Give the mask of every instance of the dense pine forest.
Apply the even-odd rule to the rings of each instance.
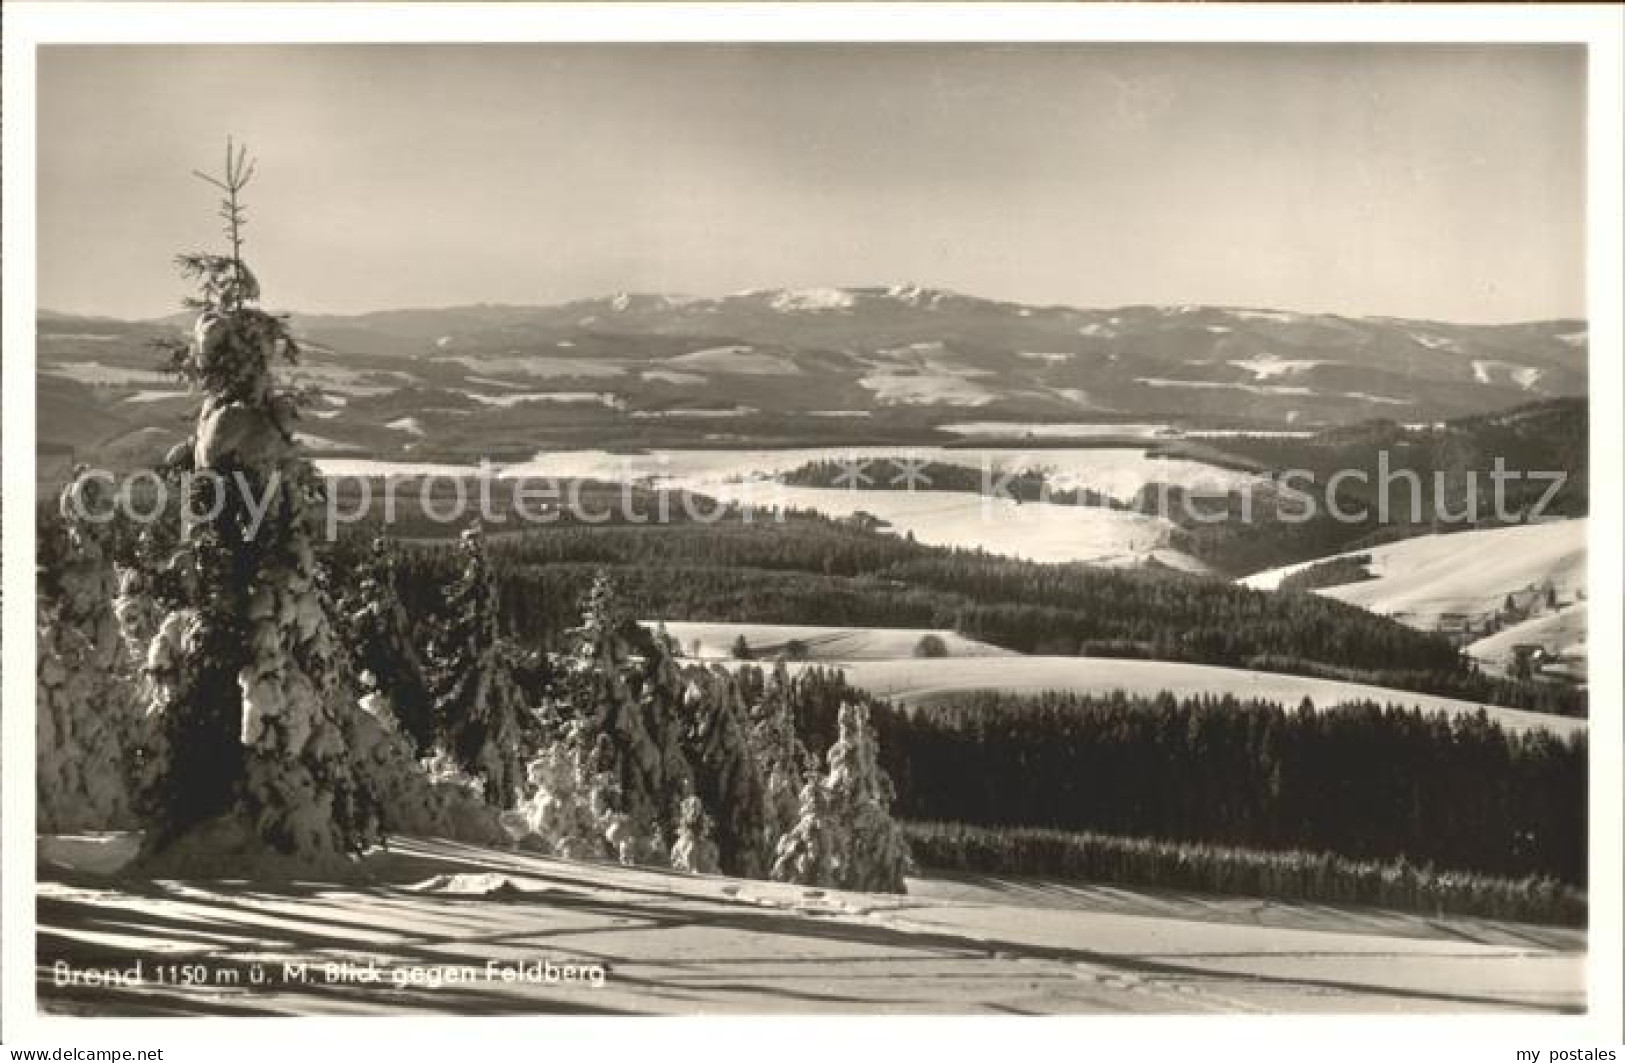
[[[918,860],[931,867],[1404,908],[1576,924],[1584,923],[1587,839],[1587,741],[1537,731],[1514,736],[1480,716],[1454,719],[1365,703],[1317,707],[1219,696],[1195,699],[985,693],[924,709],[900,710],[877,703],[872,714]],[[801,726],[811,748],[832,740],[834,707],[858,697],[837,672],[813,669],[797,676]]]
[[[1224,581],[1152,567],[1120,569],[1022,562],[978,552],[931,547],[818,516],[796,513],[782,522],[738,519],[709,524],[566,526],[535,528],[491,541],[497,566],[510,587],[506,619],[522,642],[537,648],[553,647],[572,621],[571,608],[600,568],[613,573],[631,608],[644,618],[855,626],[947,628],[1016,652],[1171,660],[1331,678],[1567,715],[1585,715],[1585,690],[1546,682],[1514,680],[1481,672],[1443,635],[1421,632],[1355,607],[1307,593],[1265,593]],[[403,557],[402,596],[422,609],[430,606],[451,562],[445,546],[420,540]],[[356,530],[335,548],[341,558],[361,549],[365,534]]]

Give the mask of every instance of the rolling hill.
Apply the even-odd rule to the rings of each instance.
[[[1509,597],[1525,599],[1550,587],[1559,604],[1570,603],[1585,592],[1588,521],[1578,519],[1423,536],[1340,555],[1366,571],[1370,578],[1315,589],[1317,593],[1362,607],[1419,628],[1436,628],[1453,615],[1480,623],[1501,611]],[[1253,589],[1275,590],[1285,577],[1331,558],[1261,572],[1239,581]]]

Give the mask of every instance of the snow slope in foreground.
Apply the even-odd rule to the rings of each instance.
[[[1014,656],[1013,651],[968,638],[948,629],[852,628],[799,625],[684,621],[665,621],[664,626],[686,656],[702,658],[729,658],[736,639],[743,635],[755,658],[770,660],[785,652],[788,642],[798,641],[805,647],[807,660],[862,660],[912,657],[921,639],[932,635],[940,639],[948,657]],[[653,628],[660,621],[643,621],[644,625]]]
[[[848,682],[877,696],[891,698],[903,704],[924,704],[972,691],[1002,691],[1029,695],[1058,689],[1083,694],[1108,694],[1116,691],[1151,696],[1166,690],[1179,697],[1225,694],[1278,701],[1292,709],[1306,696],[1320,709],[1350,701],[1371,701],[1454,715],[1479,712],[1479,705],[1461,700],[1340,681],[1176,662],[1074,657],[1014,656],[970,659],[855,661],[840,666]],[[1511,732],[1543,728],[1561,735],[1586,732],[1586,720],[1497,707],[1485,707],[1488,717]]]
[[[1561,602],[1571,602],[1585,587],[1588,520],[1580,519],[1425,536],[1335,556],[1370,555],[1368,569],[1375,579],[1320,589],[1316,592],[1422,628],[1434,628],[1444,612],[1479,616],[1496,612],[1509,594],[1533,590],[1550,581]],[[1255,589],[1274,590],[1285,576],[1319,562],[1308,562],[1253,574],[1240,582]]]
[[[1201,898],[1144,896],[1143,915],[1125,907],[1133,891],[1048,890],[1038,899],[1022,884],[913,882],[910,897],[842,893],[772,883],[564,862],[518,853],[406,838],[367,858],[369,883],[119,882],[86,873],[79,856],[104,847],[42,838],[37,939],[40,1007],[52,1013],[133,1015],[671,1013],[972,1013],[1576,1012],[1584,1007],[1585,939],[1572,931],[1213,899],[1222,918],[1198,921]],[[151,977],[127,987],[57,986],[58,961],[73,970],[128,970],[137,959],[209,972],[204,984],[164,984]],[[521,972],[541,963],[603,969],[603,984],[527,981]],[[287,974],[284,964],[304,966],[305,978]],[[249,984],[256,963],[266,982]],[[328,964],[350,964],[328,979]],[[214,974],[237,971],[236,984]]]

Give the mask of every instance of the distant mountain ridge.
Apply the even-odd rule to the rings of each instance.
[[[480,305],[339,315],[291,313],[305,348],[303,378],[343,398],[351,441],[369,450],[393,437],[368,430],[429,410],[418,426],[433,440],[437,413],[512,427],[577,418],[585,438],[592,418],[579,408],[564,417],[560,404],[596,403],[621,420],[715,419],[740,439],[757,439],[790,419],[838,415],[874,430],[899,426],[918,432],[961,420],[1055,423],[1145,419],[1266,427],[1316,428],[1384,418],[1407,424],[1488,412],[1546,398],[1586,394],[1589,336],[1584,320],[1483,325],[1245,308],[1142,306],[1096,309],[999,301],[915,284],[887,287],[760,289],[716,298],[625,292],[549,306]],[[121,422],[152,423],[130,400],[163,406],[161,388],[146,341],[184,327],[186,315],[136,323],[42,311],[37,320],[41,372],[100,390]],[[712,423],[708,437],[728,435]]]

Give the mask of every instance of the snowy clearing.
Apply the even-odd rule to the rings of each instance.
[[[1169,548],[1172,523],[1137,513],[1093,507],[1036,503],[1017,503],[1006,499],[951,492],[858,491],[836,488],[801,488],[772,483],[713,485],[703,492],[716,499],[754,506],[813,510],[831,517],[850,517],[862,512],[883,522],[885,529],[899,535],[911,535],[926,545],[972,549],[980,548],[1012,557],[1041,562],[1085,562],[1107,565],[1136,565],[1157,550],[1177,564],[1201,571],[1200,563]]]
[[[407,838],[366,857],[367,884],[131,881],[98,877],[87,864],[116,864],[92,839],[45,839],[38,891],[38,991],[46,1013],[139,1015],[653,1013],[1154,1013],[1576,1011],[1585,1006],[1583,937],[1539,928],[1283,905],[1206,898],[985,879],[911,880],[907,896],[847,893],[773,883],[565,862],[514,852]],[[178,963],[239,974],[239,984],[167,984],[151,977],[129,987],[57,987],[50,974],[58,960],[83,971]],[[526,977],[527,966],[544,963],[603,973],[568,984]],[[245,972],[257,963],[271,975],[266,985],[250,987]],[[284,964],[306,964],[306,978],[286,974]]]
[[[490,355],[461,356],[454,360],[475,372],[484,374],[497,373],[528,376],[536,378],[611,377],[625,375],[625,368],[617,364],[580,358],[569,358],[535,355],[516,355]]]
[[[336,452],[356,452],[365,449],[355,444],[338,441],[312,433],[302,432],[296,432],[295,439],[301,444],[313,451]]]
[[[193,393],[184,390],[143,390],[124,397],[123,401],[129,403],[148,403],[191,398]]]
[[[1175,662],[1075,657],[1014,656],[972,659],[860,661],[842,667],[849,684],[906,705],[926,705],[960,694],[982,691],[1037,694],[1048,691],[1069,691],[1081,694],[1109,694],[1115,691],[1150,696],[1166,691],[1178,697],[1231,694],[1237,697],[1279,701],[1291,709],[1307,696],[1321,709],[1343,702],[1369,701],[1455,715],[1476,713],[1481,706],[1461,700],[1339,681]],[[1543,729],[1562,735],[1586,732],[1587,720],[1486,706],[1488,717],[1510,731]]]
[[[1252,376],[1254,381],[1264,381],[1276,378],[1294,376],[1326,364],[1334,364],[1321,360],[1299,359],[1288,359],[1266,353],[1247,359],[1234,359],[1227,362],[1231,366],[1247,370]]]
[[[972,407],[987,405],[997,397],[993,392],[969,379],[966,373],[942,370],[937,371],[908,368],[886,368],[860,378],[857,384],[875,393],[876,402],[885,405],[938,405]]]
[[[1087,447],[1026,450],[1008,446],[967,448],[873,445],[869,446],[725,450],[652,449],[640,454],[615,454],[599,450],[540,452],[531,461],[505,468],[504,475],[631,480],[653,478],[684,489],[707,493],[716,486],[780,476],[811,462],[860,462],[872,477],[889,478],[898,471],[888,459],[903,458],[989,470],[993,478],[1026,470],[1046,469],[1055,487],[1088,487],[1127,499],[1149,483],[1163,482],[1191,489],[1227,491],[1258,480],[1252,475],[1184,459],[1154,459],[1139,447]],[[864,508],[879,495],[905,492],[836,492],[860,497],[856,507]],[[847,515],[852,510],[843,502],[839,508]]]
[[[780,356],[758,352],[753,347],[737,345],[705,349],[667,359],[667,364],[687,371],[700,370],[727,374],[781,376],[801,374],[801,370],[794,362]]]
[[[1249,475],[1185,460],[1149,458],[1140,448],[1086,448],[1024,451],[1013,447],[964,450],[935,447],[872,446],[855,448],[808,448],[769,450],[653,450],[636,454],[584,451],[541,452],[531,461],[492,469],[503,478],[637,482],[761,509],[804,508],[838,519],[865,513],[883,522],[899,536],[912,532],[922,544],[974,548],[1035,561],[1077,561],[1113,565],[1140,563],[1149,557],[1192,571],[1205,571],[1205,565],[1167,547],[1173,525],[1160,517],[1098,507],[1019,502],[975,493],[795,487],[771,479],[813,461],[856,461],[872,482],[901,475],[893,457],[986,468],[992,488],[1005,476],[1026,469],[1045,469],[1056,488],[1088,487],[1126,500],[1150,482],[1163,482],[1200,490],[1227,491],[1253,479]],[[325,476],[477,476],[474,466],[355,460],[318,463]]]
[[[1136,378],[1136,383],[1155,388],[1207,390],[1236,390],[1259,395],[1308,396],[1316,394],[1312,389],[1303,386],[1281,385],[1270,385],[1162,378],[1143,378]]]
[[[509,408],[526,403],[545,403],[601,405],[612,409],[622,403],[614,393],[577,391],[539,392],[516,392],[495,396],[465,390],[461,392],[469,398],[489,406]]]
[[[643,380],[650,382],[665,383],[680,386],[693,386],[706,384],[710,379],[703,374],[656,369],[643,371],[640,375]]]
[[[666,419],[687,420],[727,419],[749,416],[759,412],[756,408],[747,406],[736,406],[727,408],[681,408],[658,410],[636,410],[631,412],[630,417],[635,420],[661,420]]]
[[[174,384],[174,377],[162,372],[105,365],[94,361],[66,364],[53,364],[41,366],[40,372],[90,385],[143,385],[154,386]]]

